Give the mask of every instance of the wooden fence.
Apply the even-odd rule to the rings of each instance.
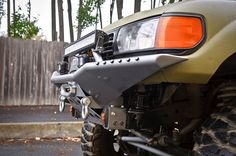
[[[0,37],[0,105],[52,105],[57,104],[56,88],[51,84],[50,79],[52,73],[57,67],[57,63],[61,58],[63,54],[63,49],[64,43],[60,42],[34,41]]]

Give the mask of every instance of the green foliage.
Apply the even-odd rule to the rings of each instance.
[[[92,14],[95,9],[97,8],[97,4],[101,5],[102,4],[103,4],[105,0],[83,0],[83,2],[82,7],[78,9],[77,14],[76,20],[77,20],[79,24],[80,22],[81,29],[83,30],[88,27],[93,25],[97,23],[96,15],[94,15]]]
[[[36,36],[38,33],[40,29],[37,25],[36,27],[36,22],[39,21],[35,18],[32,20],[31,20],[27,17],[30,17],[25,15],[26,14],[20,13],[20,7],[18,11],[16,11],[15,15],[12,16],[13,20],[11,23],[10,28],[10,32],[9,36],[16,38],[29,39],[30,39]]]
[[[88,27],[95,24],[96,22],[96,16],[93,16],[92,13],[94,9],[94,1],[92,0],[84,0],[82,5],[81,8],[78,9],[77,17],[76,18],[80,24],[81,25],[81,29],[83,30]]]

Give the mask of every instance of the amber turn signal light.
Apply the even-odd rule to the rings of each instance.
[[[203,26],[202,21],[201,19],[197,17],[179,16],[169,16],[165,17],[161,17],[159,21],[158,27],[157,27],[155,47],[157,48],[174,49],[179,49],[184,48],[182,49],[192,48],[194,47],[202,40],[203,36]]]

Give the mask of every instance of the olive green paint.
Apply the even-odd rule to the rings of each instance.
[[[197,50],[191,54],[185,56],[188,60],[179,64],[173,65],[175,66],[168,67],[144,80],[144,83],[150,83],[148,84],[164,82],[189,83],[207,83],[214,74],[221,64],[229,57],[236,52],[236,46],[235,42],[236,34],[236,15],[235,11],[236,5],[236,1],[226,0],[190,0],[165,6],[148,11],[141,12],[127,17],[105,28],[104,31],[109,31],[116,28],[129,23],[149,17],[173,13],[191,15],[191,14],[200,15],[204,18],[206,29],[205,40],[201,47]]]

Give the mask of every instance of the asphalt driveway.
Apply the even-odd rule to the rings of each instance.
[[[38,140],[32,139],[31,140],[23,139],[13,140],[15,139],[4,140],[0,140],[0,156],[82,156],[82,153],[80,145],[80,139],[78,138],[68,138],[64,139],[42,139]]]

